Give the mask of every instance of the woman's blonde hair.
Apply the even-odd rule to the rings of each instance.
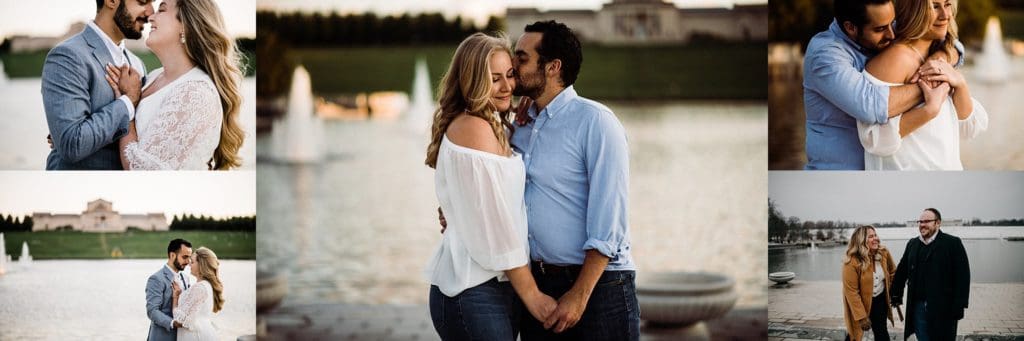
[[[241,58],[234,40],[228,36],[222,15],[217,5],[211,0],[177,0],[177,18],[183,25],[186,54],[201,69],[209,75],[218,91],[223,110],[223,120],[219,144],[208,164],[211,170],[227,170],[241,165],[241,158],[237,155],[246,135],[237,121],[242,101],[240,84],[243,73],[240,67]]]
[[[849,241],[845,254],[843,263],[848,264],[853,260],[858,261],[862,270],[866,270],[871,263],[872,265],[872,255],[867,243],[867,232],[869,229],[873,231],[876,229],[870,225],[865,225],[855,229]]]
[[[219,312],[224,306],[223,290],[223,286],[219,278],[219,261],[215,253],[211,250],[205,247],[201,247],[193,253],[195,259],[192,266],[196,268],[198,273],[198,280],[206,280],[211,286],[213,293],[213,313]]]
[[[503,33],[499,32],[494,37],[481,33],[476,33],[466,38],[455,51],[451,64],[438,86],[439,106],[433,117],[431,142],[427,149],[426,165],[435,168],[439,149],[442,139],[449,125],[455,118],[464,113],[484,119],[489,123],[505,154],[511,150],[507,130],[512,130],[508,111],[494,114],[497,110],[490,101],[492,86],[489,63],[492,55],[496,53],[507,53],[511,59],[512,53],[510,43]]]
[[[934,19],[931,6],[931,0],[899,0],[894,2],[895,10],[896,14],[894,32],[897,41],[909,41],[922,39],[929,30]],[[934,41],[929,49],[928,54],[937,51],[954,51],[954,43],[957,39],[958,33],[958,28],[955,18],[958,11],[958,0],[950,0],[953,8],[946,35],[943,39]]]

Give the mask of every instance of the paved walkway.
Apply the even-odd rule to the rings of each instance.
[[[260,340],[436,340],[437,336],[430,321],[428,310],[425,305],[385,305],[323,304],[312,303],[281,307],[259,317],[266,325],[268,334]],[[767,338],[767,321],[766,310],[764,306],[735,309],[721,318],[707,322],[705,327],[712,336],[712,340],[763,340]],[[682,331],[674,329],[653,329],[643,326],[641,340],[646,341],[677,340],[685,340],[689,339]]]
[[[769,313],[768,335],[770,340],[797,339],[823,339],[842,340],[845,335],[842,306],[841,285],[839,281],[794,281],[789,288],[779,288],[769,287],[768,292],[768,309]],[[1024,284],[1009,283],[987,284],[978,283],[971,285],[969,308],[965,312],[965,318],[959,322],[958,333],[963,339],[1024,340]],[[902,339],[904,325],[897,317],[895,326],[890,325],[889,331],[894,340]]]

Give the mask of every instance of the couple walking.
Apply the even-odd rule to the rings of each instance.
[[[165,0],[155,9],[151,0],[96,0],[97,11],[94,19],[83,31],[58,45],[47,54],[42,72],[42,94],[49,134],[47,139],[51,147],[46,166],[46,170],[179,170],[231,169],[241,164],[237,154],[245,135],[236,120],[241,105],[239,57],[234,41],[228,36],[220,10],[212,0]],[[145,64],[124,46],[124,39],[140,39],[146,23],[152,26],[146,44],[158,58],[163,67],[145,75]]]
[[[583,62],[581,45],[573,31],[563,24],[547,20],[526,26],[513,51],[507,39],[477,33],[462,41],[440,86],[439,108],[434,117],[426,164],[435,169],[435,183],[443,228],[443,239],[425,271],[431,283],[429,303],[433,325],[442,340],[515,340],[520,333],[522,340],[639,340],[639,308],[635,294],[635,266],[631,257],[627,216],[628,180],[628,149],[624,127],[605,105],[578,96],[573,86]],[[525,97],[516,109],[512,107],[512,95]]]
[[[907,315],[904,335],[906,339],[915,334],[918,341],[943,340],[956,340],[957,322],[964,317],[964,311],[968,306],[970,279],[969,263],[965,249],[960,239],[940,231],[941,215],[937,209],[929,208],[922,212],[918,221],[920,236],[908,241],[898,265],[894,261],[888,249],[881,245],[879,238],[873,226],[863,226],[856,229],[850,238],[842,270],[844,313],[848,339],[859,340],[870,329],[875,340],[890,340],[885,320],[893,322],[892,307],[902,305],[905,285],[907,289]]]

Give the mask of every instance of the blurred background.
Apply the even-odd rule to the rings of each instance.
[[[213,319],[221,339],[234,340],[241,336],[255,334],[255,284],[256,260],[255,211],[256,205],[255,172],[210,173],[206,172],[74,172],[2,171],[0,175],[0,185],[5,193],[0,199],[0,327],[3,339],[139,339],[147,335],[150,322],[145,309],[145,286],[147,279],[167,262],[167,245],[173,239],[182,238],[191,242],[194,248],[207,247],[216,253],[221,262],[219,274],[224,286],[225,306]]]
[[[46,54],[59,43],[81,32],[96,14],[96,2],[84,1],[43,0],[27,2],[11,0],[0,0],[0,109],[7,121],[0,128],[0,170],[40,170],[45,168],[45,162],[50,149],[46,142],[48,131],[42,102],[40,77]],[[230,35],[234,37],[243,55],[246,77],[242,83],[243,102],[238,119],[247,136],[239,152],[242,159],[242,169],[254,169],[256,157],[255,146],[255,115],[256,91],[254,51],[256,30],[255,5],[254,0],[221,0],[216,2],[220,8]],[[160,63],[144,43],[150,30],[148,24],[140,40],[126,40],[126,47],[142,59],[148,72],[160,68]],[[152,4],[157,7],[161,0],[156,0]]]
[[[526,24],[550,18],[568,24],[583,40],[584,63],[575,88],[580,95],[607,104],[624,124],[631,148],[630,221],[634,256],[641,277],[671,271],[714,272],[734,280],[738,309],[756,312],[754,320],[764,320],[765,223],[767,117],[766,62],[768,11],[767,1],[602,1],[525,1],[258,1],[258,184],[258,252],[261,287],[276,294],[281,307],[268,315],[267,325],[285,337],[349,337],[341,332],[376,326],[351,321],[386,307],[413,307],[417,312],[405,320],[424,321],[429,284],[421,272],[441,237],[437,219],[432,170],[423,164],[437,86],[459,42],[474,31],[506,31],[514,43]],[[404,330],[401,325],[380,323],[396,334]],[[426,330],[433,339],[432,327],[415,325],[408,328]],[[344,309],[353,306],[368,307],[357,312]]]
[[[960,38],[967,48],[965,65],[961,71],[968,81],[972,94],[988,111],[990,119],[989,129],[976,139],[963,141],[961,145],[961,157],[965,170],[1024,170],[1024,142],[1019,135],[1019,127],[1024,126],[1024,114],[1016,109],[1023,104],[1019,95],[1024,92],[1024,1],[1014,0],[958,0],[959,11],[956,17]],[[826,29],[833,20],[832,1],[825,0],[770,1],[769,50],[769,170],[801,170],[806,162],[805,147],[805,119],[802,82],[803,56],[808,41],[817,33]]]

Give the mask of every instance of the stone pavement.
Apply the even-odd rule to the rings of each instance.
[[[768,335],[770,340],[795,339],[823,339],[842,340],[845,335],[840,281],[796,281],[792,282],[788,288],[768,288],[768,311],[769,316]],[[965,318],[959,322],[958,334],[962,339],[983,340],[1024,340],[1024,284],[1016,283],[1000,283],[994,284],[976,283],[971,285],[969,307],[965,312]],[[894,310],[895,326],[890,324],[889,331],[894,340],[902,338],[904,324],[897,318]]]
[[[260,315],[260,319],[266,324],[268,334],[260,340],[438,340],[426,305],[369,305],[322,303],[311,303],[280,307],[266,314]],[[735,308],[723,317],[706,323],[705,327],[712,336],[712,340],[763,340],[767,338],[767,319],[765,306]],[[682,340],[688,339],[682,331],[673,329],[653,329],[643,326],[641,332],[641,341]]]

